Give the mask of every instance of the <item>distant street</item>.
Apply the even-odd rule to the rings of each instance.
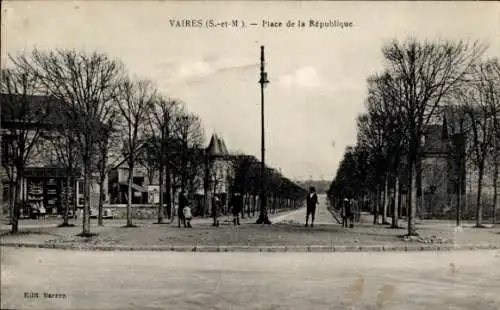
[[[500,251],[455,252],[370,253],[213,253],[145,252],[79,252],[39,249],[1,248],[1,308],[46,309],[222,309],[437,309],[500,309],[500,297],[497,292],[500,285]],[[43,292],[51,294],[53,298],[43,298]]]
[[[324,194],[318,194],[318,201],[319,203],[316,210],[315,219],[315,224],[322,225],[337,224],[327,208],[328,204],[327,196]],[[306,214],[306,210],[305,206],[296,210],[297,211],[287,213],[280,216],[275,217],[273,220],[274,223],[284,223],[288,222],[301,223],[305,223]]]

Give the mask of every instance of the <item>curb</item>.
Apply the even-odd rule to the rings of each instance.
[[[0,246],[6,247],[23,248],[38,248],[67,250],[90,251],[151,251],[174,252],[276,252],[280,253],[291,252],[328,252],[332,253],[337,252],[410,252],[433,251],[483,250],[489,250],[500,249],[500,245],[490,244],[468,244],[464,245],[450,244],[417,245],[413,244],[401,245],[384,245],[348,246],[316,246],[312,245],[308,246],[174,246],[170,246],[132,245],[128,246],[116,245],[82,245],[73,243],[71,244],[59,244],[55,243],[51,244],[19,243],[1,243]]]

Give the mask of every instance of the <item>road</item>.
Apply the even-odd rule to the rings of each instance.
[[[319,225],[332,224],[337,224],[330,212],[327,210],[328,205],[327,196],[323,194],[318,196],[318,201],[319,203],[316,210],[315,219],[314,223]],[[284,223],[288,222],[301,223],[305,223],[306,213],[306,208],[305,206],[296,210],[276,217],[272,219],[273,223]]]
[[[204,253],[162,252],[78,252],[43,249],[1,248],[1,307],[21,309],[223,309],[453,309],[500,309],[500,297],[497,292],[500,285],[500,251],[388,253]],[[43,298],[43,292],[60,295],[56,298]]]

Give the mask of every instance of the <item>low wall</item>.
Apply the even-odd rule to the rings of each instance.
[[[132,205],[131,211],[133,219],[153,219],[157,218],[158,206],[156,205]],[[105,205],[103,209],[106,210],[110,210],[113,218],[118,219],[126,219],[127,205]],[[94,216],[94,210],[91,215]],[[97,216],[97,210],[95,210]]]

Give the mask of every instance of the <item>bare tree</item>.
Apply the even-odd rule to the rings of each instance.
[[[98,216],[98,225],[103,226],[103,208],[106,195],[105,190],[105,183],[110,172],[122,159],[119,153],[120,145],[120,135],[117,127],[118,117],[118,110],[109,116],[107,124],[103,128],[100,133],[97,145],[98,149],[96,166],[97,174],[97,181],[99,189]]]
[[[199,158],[196,154],[198,150],[203,147],[204,139],[204,133],[200,118],[193,114],[187,113],[183,113],[176,118],[176,128],[177,138],[179,142],[176,144],[177,148],[177,155],[180,160],[180,188],[181,192],[186,193],[190,171],[201,166],[202,163],[197,162]],[[180,228],[180,216],[177,223]],[[181,210],[179,210],[180,215]]]
[[[135,165],[137,161],[138,152],[144,143],[147,126],[148,117],[156,96],[156,92],[151,82],[144,80],[136,82],[129,79],[124,79],[119,85],[119,91],[120,95],[116,97],[115,103],[116,103],[121,115],[121,126],[124,137],[124,154],[128,167],[128,183],[127,222],[126,227],[133,227],[132,218],[132,214],[133,174]]]
[[[121,63],[111,59],[106,55],[98,52],[88,53],[72,50],[58,50],[50,52],[42,52],[35,49],[30,57],[18,57],[13,61],[16,65],[36,74],[49,94],[64,104],[65,108],[61,117],[67,118],[73,125],[75,131],[76,143],[84,169],[84,189],[85,202],[83,210],[83,224],[82,235],[90,235],[90,197],[92,177],[97,155],[97,144],[99,140],[101,130],[107,123],[108,118],[114,113],[113,99],[117,96],[117,86],[122,77],[123,69]]]
[[[396,79],[401,81],[403,113],[403,119],[406,125],[409,142],[407,159],[409,180],[408,187],[409,191],[407,204],[409,209],[408,234],[412,236],[417,235],[415,224],[416,206],[416,176],[416,170],[421,139],[424,127],[428,122],[445,98],[450,96],[453,89],[464,77],[469,68],[479,59],[485,49],[476,43],[471,46],[461,41],[455,42],[450,41],[440,42],[420,42],[414,39],[410,39],[403,43],[396,41],[386,45],[382,50],[390,74]]]
[[[455,210],[456,214],[456,226],[460,226],[462,215],[461,215],[465,198],[464,200],[465,183],[466,163],[469,161],[471,152],[467,152],[467,142],[471,126],[469,117],[466,109],[461,103],[454,99],[453,103],[446,105],[445,111],[445,117],[447,129],[451,134],[452,143],[449,150],[452,157],[455,169],[453,169],[454,175],[454,182],[457,196]]]
[[[384,128],[378,123],[379,117],[367,114],[363,114],[358,117],[357,123],[358,129],[358,142],[360,147],[363,148],[369,149],[370,162],[374,168],[374,178],[371,179],[374,190],[374,203],[373,216],[374,214],[373,224],[377,224],[378,222],[380,211],[380,199],[382,191],[381,188],[381,183],[386,184],[386,166],[385,161],[386,155],[385,151]],[[343,188],[343,194],[344,198],[348,198],[353,195],[352,188]],[[345,156],[345,162],[350,162],[351,155],[348,151]],[[346,167],[351,167],[351,165],[347,163]],[[351,169],[347,169],[351,173]]]
[[[11,207],[11,217],[12,233],[18,233],[18,224],[20,209],[25,206],[24,197],[21,190],[26,165],[32,154],[35,147],[39,140],[44,127],[49,127],[54,120],[50,118],[54,99],[46,96],[37,96],[41,94],[39,78],[32,71],[16,66],[14,69],[6,70],[1,70],[0,89],[2,96],[2,116],[3,126],[5,131],[2,138],[2,142],[6,150],[2,163],[6,169],[7,174],[14,193],[14,198]]]
[[[369,122],[369,128],[363,127],[366,138],[371,139],[371,143],[372,147],[375,151],[380,153],[380,162],[378,163],[384,171],[384,190],[382,220],[384,224],[388,223],[387,219],[387,215],[389,204],[389,183],[391,175],[395,177],[395,181],[399,182],[398,170],[402,150],[406,141],[405,137],[406,132],[402,120],[402,106],[400,101],[401,85],[400,81],[395,79],[387,72],[381,75],[376,75],[368,79],[368,95],[367,106]],[[393,212],[393,226],[397,227],[398,214]]]
[[[492,59],[486,63],[488,80],[486,81],[487,90],[490,95],[490,111],[493,122],[493,133],[492,154],[490,160],[493,165],[493,188],[494,192],[493,199],[492,224],[496,224],[497,212],[499,200],[498,197],[498,180],[500,171],[499,167],[500,163],[500,98],[500,64],[497,58]]]
[[[155,163],[154,167],[159,169],[159,192],[158,223],[163,223],[164,205],[163,199],[164,193],[164,188],[165,175],[168,180],[165,185],[167,191],[166,200],[167,209],[170,210],[172,205],[172,200],[170,188],[171,161],[172,159],[170,155],[172,143],[175,136],[175,120],[181,109],[180,102],[173,100],[167,100],[159,96],[155,101],[148,118],[149,130],[148,134],[151,142],[151,154],[149,154],[151,164]]]
[[[483,214],[482,197],[483,181],[488,158],[494,157],[495,137],[495,126],[497,122],[496,118],[498,115],[498,82],[495,78],[494,62],[484,62],[471,67],[468,78],[462,87],[456,91],[456,96],[463,105],[470,120],[471,127],[470,134],[472,156],[472,160],[478,172],[476,206],[476,226],[483,227],[482,218]]]

